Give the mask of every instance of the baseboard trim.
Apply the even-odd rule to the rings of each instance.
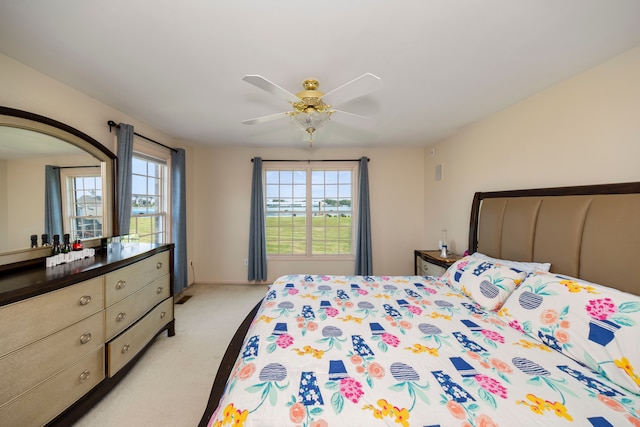
[[[201,281],[195,282],[188,286],[199,285],[267,285],[272,283],[272,281],[259,281],[255,282],[243,281],[232,281],[229,280],[225,281]]]

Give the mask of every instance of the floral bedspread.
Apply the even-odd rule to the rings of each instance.
[[[407,276],[380,277],[291,275],[278,278],[270,288],[247,335],[224,395],[209,424],[213,426],[291,426],[315,427],[338,426],[545,426],[640,426],[640,396],[619,387],[571,359],[512,327],[496,313],[483,311],[467,297],[433,277]]]

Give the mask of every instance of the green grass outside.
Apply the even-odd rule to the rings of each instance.
[[[144,243],[158,243],[158,235],[155,231],[155,226],[159,218],[153,217],[136,217],[132,216],[130,222],[130,234],[137,234],[139,237],[139,242]]]
[[[312,254],[331,255],[352,253],[352,235],[351,228],[352,218],[348,216],[339,217],[335,216],[313,216],[311,225],[312,241]],[[302,255],[306,254],[306,238],[307,228],[306,218],[301,216],[294,217],[266,217],[266,244],[267,254],[287,254]]]

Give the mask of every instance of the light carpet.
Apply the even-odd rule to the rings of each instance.
[[[193,296],[183,304],[175,304],[176,333],[175,337],[168,337],[166,332],[162,333],[123,380],[89,412],[73,426],[75,427],[143,427],[147,426],[162,427],[196,427],[206,406],[217,370],[225,351],[237,328],[255,305],[266,293],[267,285],[203,285],[197,284],[189,287],[183,294]]]

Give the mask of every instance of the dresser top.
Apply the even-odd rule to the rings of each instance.
[[[44,266],[44,259],[41,266],[32,267],[0,273],[0,306],[45,293],[96,277],[134,263],[158,253],[173,249],[174,244],[158,244],[140,243],[135,245],[118,250],[109,250],[105,253],[98,253],[93,257],[80,260],[48,268]]]

